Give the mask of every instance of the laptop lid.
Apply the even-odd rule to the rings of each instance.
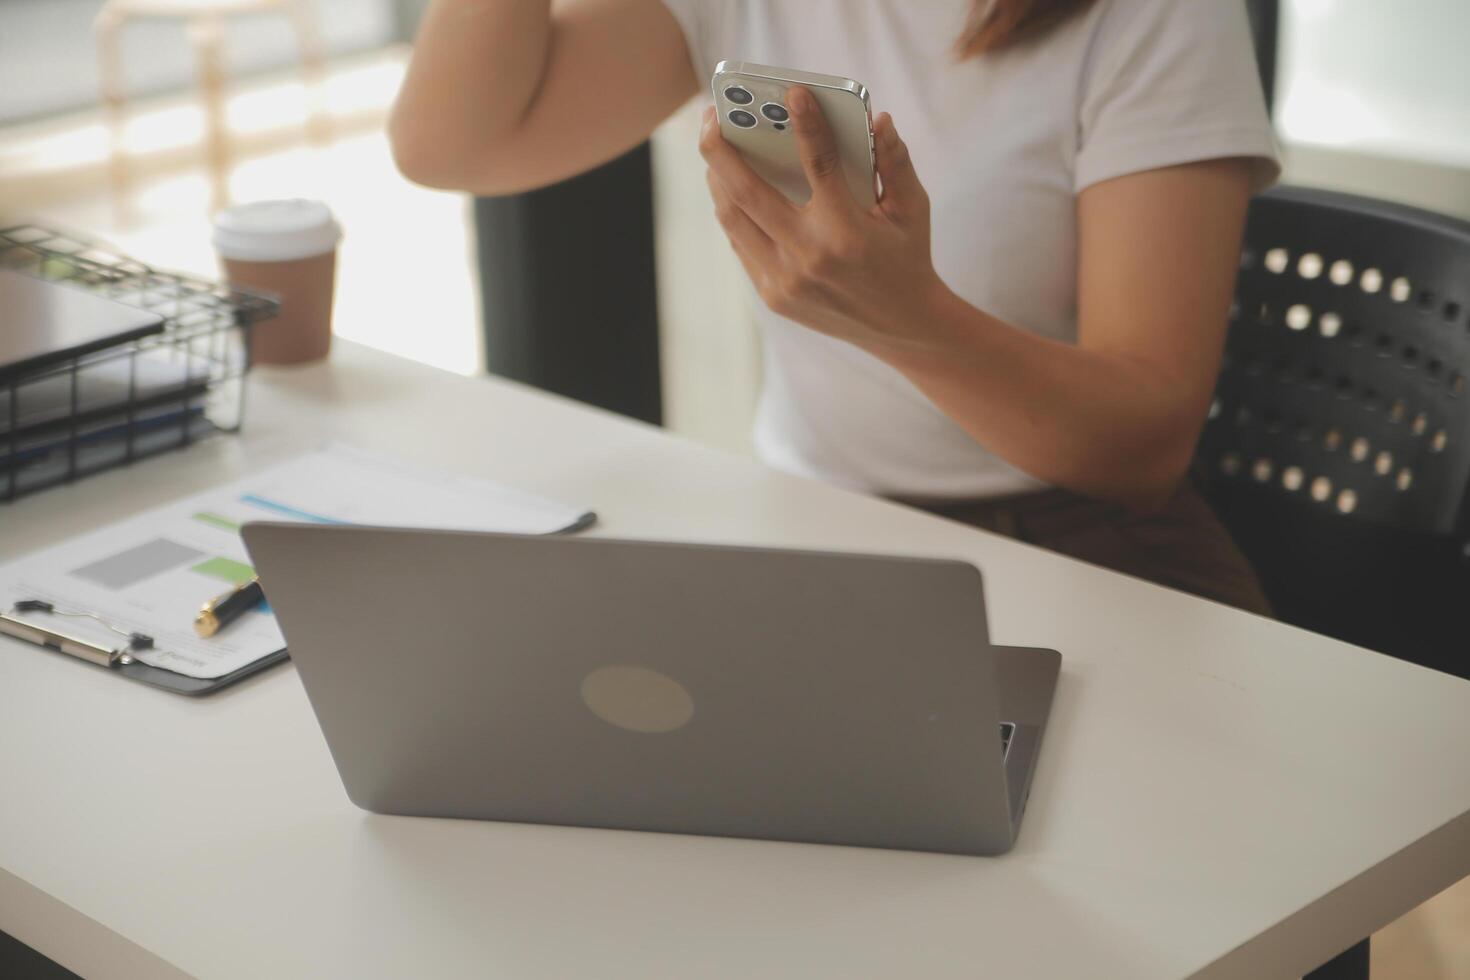
[[[346,788],[355,804],[380,813],[505,820],[986,854],[1007,850],[1014,835],[1002,763],[994,674],[979,570],[957,561],[570,537],[537,537],[403,529],[256,523],[243,533]]]
[[[38,279],[13,270],[0,269],[0,381],[7,381],[69,359],[163,331],[165,321],[160,315],[121,303],[72,284]]]

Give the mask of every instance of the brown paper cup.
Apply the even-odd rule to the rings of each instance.
[[[332,335],[331,324],[337,255],[334,250],[320,255],[288,261],[262,262],[222,258],[226,279],[234,286],[264,291],[278,296],[281,304],[279,316],[258,322],[252,327],[251,352],[253,362],[266,365],[287,365],[322,359],[329,354]]]
[[[215,216],[213,241],[230,285],[275,294],[281,302],[279,315],[252,326],[252,359],[254,363],[272,365],[297,364],[325,358],[329,352],[337,250],[342,232],[329,208],[322,202],[304,199],[258,201],[226,209]]]

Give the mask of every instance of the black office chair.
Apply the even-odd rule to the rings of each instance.
[[[1257,569],[1279,619],[1438,669],[1470,677],[1470,568],[1464,544],[1470,532],[1467,486],[1470,476],[1470,223],[1384,202],[1318,190],[1279,187],[1253,201],[1222,373],[1196,458],[1206,494]]]
[[[1407,207],[1341,193],[1282,187],[1252,201],[1222,372],[1195,460],[1205,493],[1258,572],[1279,619],[1424,665],[1470,678],[1470,566],[1464,541],[1470,536],[1470,394],[1470,223]],[[1313,974],[1314,980],[1368,976],[1368,949],[1365,940]]]

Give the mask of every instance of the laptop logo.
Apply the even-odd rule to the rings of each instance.
[[[689,724],[694,712],[694,701],[687,689],[672,677],[651,669],[627,665],[611,665],[594,670],[583,679],[580,688],[581,698],[594,715],[613,726],[635,732],[654,734],[671,732]]]

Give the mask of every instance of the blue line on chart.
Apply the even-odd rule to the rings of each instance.
[[[327,517],[305,511],[265,498],[252,494],[245,494],[240,498],[242,502],[287,516],[311,522],[324,524],[343,525],[350,524],[350,522]]]

